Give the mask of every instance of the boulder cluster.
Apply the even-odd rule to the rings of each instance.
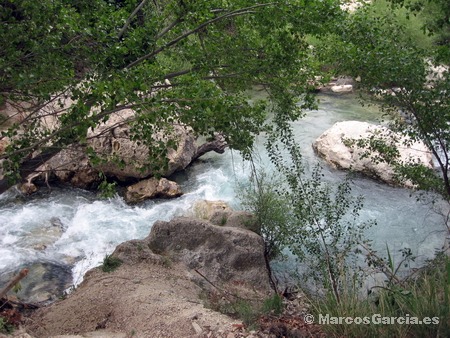
[[[203,142],[199,142],[192,129],[188,126],[175,122],[164,130],[155,130],[149,140],[137,140],[131,136],[133,132],[133,124],[138,114],[132,109],[123,109],[110,115],[108,119],[93,129],[89,130],[86,136],[86,144],[72,144],[63,148],[40,165],[25,177],[19,188],[24,194],[31,194],[38,190],[38,183],[62,182],[81,189],[96,189],[103,180],[114,181],[126,186],[125,199],[132,204],[148,198],[171,198],[179,196],[183,193],[177,183],[167,180],[173,173],[183,170],[199,157],[211,150],[222,154],[227,146],[224,136],[217,134],[215,139]],[[53,102],[42,108],[34,115],[40,120],[39,127],[49,132],[55,130],[59,125],[58,116],[64,113],[74,103],[67,98],[62,101],[62,107]],[[2,114],[16,120],[26,112],[28,105],[21,107],[3,107]],[[152,157],[152,144],[167,144],[166,152],[159,160]],[[10,140],[3,138],[0,142],[0,153],[4,152]],[[40,152],[30,154],[30,158],[40,161]],[[4,177],[0,171],[0,180]]]

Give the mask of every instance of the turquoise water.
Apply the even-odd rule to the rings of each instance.
[[[93,193],[72,189],[54,189],[42,192],[32,198],[26,199],[13,189],[0,196],[0,276],[37,261],[43,261],[69,265],[72,270],[74,284],[78,284],[87,270],[101,263],[105,255],[111,253],[118,244],[130,239],[147,237],[155,220],[168,220],[175,216],[184,214],[197,199],[224,200],[239,209],[239,201],[236,195],[237,182],[245,182],[250,172],[248,163],[243,162],[239,154],[228,150],[222,156],[211,152],[189,167],[185,172],[175,175],[174,179],[180,183],[185,194],[178,199],[149,201],[136,206],[129,206],[119,197],[106,200],[98,199]],[[433,255],[435,249],[443,245],[442,218],[427,206],[410,197],[411,190],[391,187],[367,178],[355,177],[354,182],[354,192],[365,196],[364,209],[361,214],[362,220],[376,219],[378,225],[368,231],[368,237],[374,240],[374,244],[381,252],[388,244],[392,252],[409,246],[422,260]],[[318,161],[310,145],[319,135],[338,121],[355,120],[378,122],[381,118],[380,112],[374,107],[361,107],[354,96],[324,96],[318,96],[321,102],[319,110],[310,112],[301,120],[294,124],[296,138],[302,147],[304,156],[310,165]],[[331,169],[325,165],[325,178],[330,182],[337,182],[345,176],[343,172]],[[264,139],[260,136],[255,150],[263,166],[271,168],[262,146]],[[52,226],[52,219],[58,219],[62,225],[63,232],[55,233],[45,230]],[[46,242],[45,248],[36,244],[41,240]]]

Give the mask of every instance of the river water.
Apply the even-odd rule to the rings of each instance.
[[[177,174],[174,179],[180,184],[185,194],[181,197],[173,200],[158,200],[148,201],[136,206],[128,206],[119,196],[108,200],[100,199],[93,193],[74,189],[58,188],[43,190],[30,198],[25,198],[13,189],[0,195],[0,277],[8,276],[21,267],[41,262],[68,268],[74,285],[80,283],[85,272],[101,263],[106,254],[111,253],[118,244],[127,240],[147,237],[153,223],[158,220],[168,220],[175,216],[185,214],[196,199],[225,200],[234,208],[239,208],[239,201],[236,195],[237,184],[247,181],[250,171],[249,167],[236,152],[226,151],[224,155],[208,154],[188,168],[185,172]],[[442,217],[431,211],[429,206],[410,196],[411,190],[391,187],[367,178],[355,177],[353,187],[354,193],[365,195],[364,209],[361,214],[362,220],[375,219],[378,225],[368,231],[367,236],[374,240],[374,246],[382,252],[388,244],[391,253],[406,247],[411,248],[420,261],[432,257],[434,251],[443,244]],[[320,95],[319,110],[308,112],[304,118],[294,124],[296,138],[302,147],[305,159],[311,164],[318,161],[311,147],[312,142],[324,131],[338,121],[353,120],[376,122],[382,117],[375,107],[361,107],[352,95],[338,96]],[[325,167],[325,178],[332,183],[344,178],[345,173]],[[260,139],[256,148],[263,166],[270,167]]]

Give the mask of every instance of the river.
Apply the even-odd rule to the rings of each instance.
[[[68,271],[74,285],[80,283],[85,272],[101,263],[106,254],[110,254],[119,243],[136,238],[144,238],[149,234],[152,224],[158,220],[168,220],[175,216],[185,214],[196,199],[225,200],[234,208],[239,208],[239,201],[236,195],[237,183],[246,181],[250,172],[249,165],[242,160],[238,153],[227,150],[224,155],[208,154],[181,173],[175,175],[174,179],[181,185],[185,195],[173,200],[151,200],[136,206],[129,206],[119,197],[108,199],[99,199],[94,193],[66,188],[43,189],[30,198],[22,197],[14,188],[0,195],[0,275],[5,279],[21,267],[30,266],[37,262],[41,262],[62,268],[47,279],[58,279],[59,271]],[[420,261],[433,256],[434,251],[443,244],[442,217],[431,211],[428,204],[416,201],[410,190],[392,187],[364,177],[354,177],[353,193],[364,195],[365,199],[361,220],[375,219],[378,225],[368,230],[367,236],[374,240],[374,246],[382,252],[388,244],[392,253],[406,247],[410,248]],[[296,138],[302,148],[304,157],[311,165],[318,161],[311,147],[312,142],[324,131],[338,121],[357,120],[377,123],[382,117],[376,107],[361,107],[353,95],[338,96],[320,95],[319,109],[307,113],[305,117],[294,124]],[[325,165],[325,176],[328,182],[337,182],[345,176],[343,172],[331,169]],[[267,167],[271,168],[263,149],[261,136],[257,143],[256,152],[260,154],[260,161]]]

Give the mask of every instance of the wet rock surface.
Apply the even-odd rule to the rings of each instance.
[[[20,267],[16,271],[3,274],[0,278],[0,285],[5,285],[14,276],[16,272],[25,267],[29,270],[27,276],[20,281],[20,290],[15,295],[18,298],[22,301],[28,303],[44,303],[55,300],[59,297],[63,296],[66,290],[71,287],[73,283],[72,278],[72,272],[70,266],[48,261],[44,261],[42,262],[38,262],[31,265]],[[10,291],[9,295],[14,295],[14,293]]]

